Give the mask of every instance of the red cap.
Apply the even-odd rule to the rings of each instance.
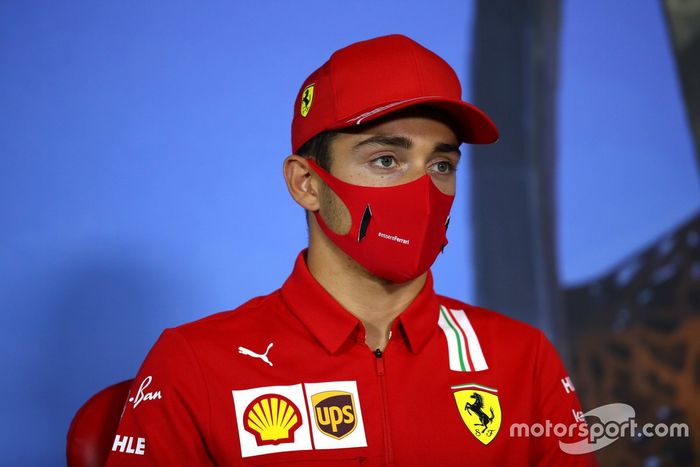
[[[319,68],[306,79],[299,92],[294,105],[294,115],[292,123],[292,149],[295,153],[308,140],[326,130],[336,130],[362,124],[409,106],[425,104],[445,110],[456,120],[462,141],[469,143],[494,143],[498,138],[498,129],[483,111],[461,99],[461,86],[454,70],[441,57],[404,35],[390,35],[355,43],[337,51]]]

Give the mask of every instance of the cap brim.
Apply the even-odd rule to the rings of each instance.
[[[458,126],[459,137],[462,142],[473,144],[488,144],[496,142],[499,137],[498,129],[489,117],[478,108],[464,101],[431,96],[427,96],[400,101],[388,102],[361,114],[340,120],[329,129],[338,130],[368,123],[406,108],[418,105],[428,105],[443,110],[453,118]]]

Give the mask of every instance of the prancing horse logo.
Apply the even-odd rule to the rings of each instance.
[[[489,417],[483,410],[484,405],[483,398],[479,393],[474,392],[471,396],[472,399],[474,399],[474,403],[467,402],[465,405],[464,410],[467,410],[471,415],[471,410],[476,414],[479,419],[480,423],[474,425],[476,426],[481,426],[486,431],[488,424],[492,422],[494,418],[494,414],[493,407],[490,408],[491,417]]]
[[[488,387],[477,383],[471,383],[452,387],[454,397],[462,420],[468,429],[479,441],[485,445],[489,444],[496,436],[500,428],[502,419],[502,412],[497,389]]]
[[[301,100],[300,108],[300,112],[302,117],[306,117],[310,110],[313,101],[315,84],[310,84],[303,90]]]

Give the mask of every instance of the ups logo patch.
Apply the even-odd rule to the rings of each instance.
[[[356,409],[352,393],[341,391],[326,391],[311,396],[312,408],[317,428],[326,435],[332,438],[339,440],[346,437],[354,431],[357,425]]]

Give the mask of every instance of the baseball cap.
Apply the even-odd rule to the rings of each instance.
[[[468,143],[494,143],[498,138],[498,130],[488,116],[475,106],[461,99],[461,86],[455,71],[439,56],[406,36],[400,35],[388,35],[355,43],[334,52],[328,60],[305,80],[295,100],[292,127],[292,149],[295,154],[306,141],[326,130],[337,130],[363,124],[410,106],[425,104],[444,110],[455,120],[460,139]]]

